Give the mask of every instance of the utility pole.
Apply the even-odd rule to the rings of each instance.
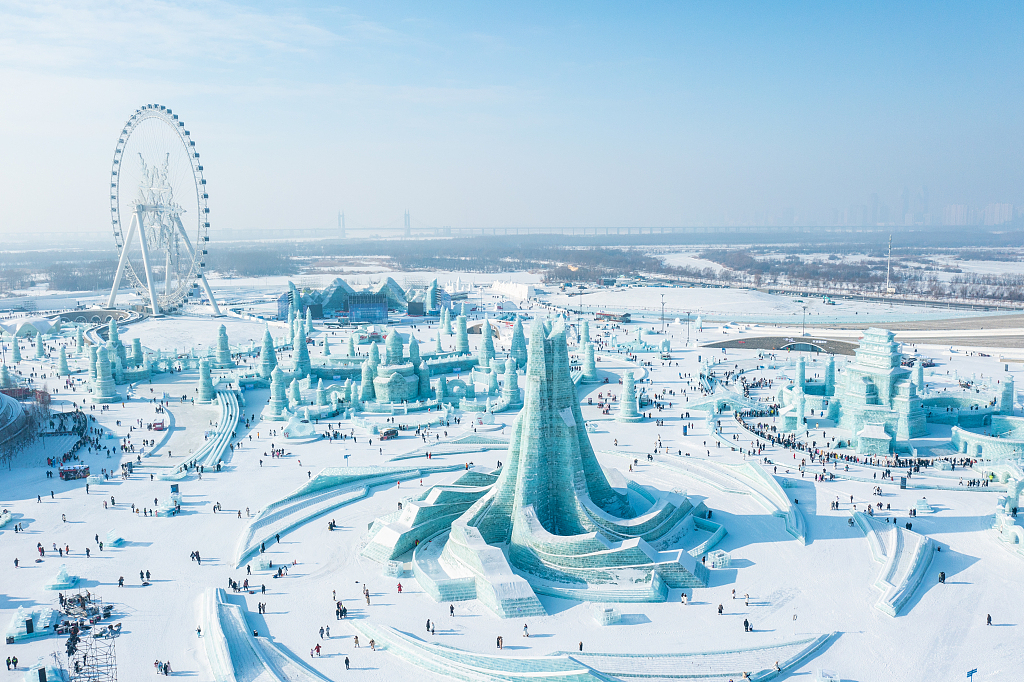
[[[802,325],[802,329],[801,336],[806,336],[805,329],[805,323],[807,306],[803,304],[802,308],[803,310]]]

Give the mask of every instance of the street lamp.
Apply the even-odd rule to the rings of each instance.
[[[664,299],[665,294],[661,292],[661,306],[662,310],[661,317],[661,334],[664,335],[665,317],[664,312],[665,308],[665,304]]]
[[[803,311],[802,324],[802,329],[801,336],[806,336],[805,329],[805,321],[807,308],[806,304],[802,306]]]

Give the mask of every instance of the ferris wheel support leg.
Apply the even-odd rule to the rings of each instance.
[[[128,250],[136,229],[136,220],[137,216],[133,213],[121,252],[111,292],[108,301],[107,308],[114,308],[116,297],[122,281],[123,275],[128,259]]]
[[[139,229],[139,234],[141,250],[146,277],[146,282],[150,297],[152,310],[154,315],[159,315],[159,306],[155,291],[155,285],[151,267],[147,241],[143,230],[142,211],[141,207],[136,209],[136,218]]]
[[[176,226],[185,243],[186,248],[193,260],[196,258],[196,252],[186,231],[178,216],[174,216],[173,219]],[[199,276],[207,295],[216,316],[222,315],[211,288],[203,272],[200,272]]]
[[[200,277],[204,288],[210,301],[212,307],[214,311],[215,316],[221,316],[222,314],[220,310],[211,288],[206,278],[204,272]]]

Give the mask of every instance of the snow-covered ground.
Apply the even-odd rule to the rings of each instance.
[[[618,378],[634,365],[600,350],[598,368],[610,384],[582,385],[579,391],[584,417],[598,425],[590,437],[603,465],[656,490],[680,490],[706,503],[729,532],[719,547],[732,553],[732,567],[713,571],[710,587],[693,590],[687,607],[675,590],[666,603],[621,605],[623,624],[598,626],[588,605],[541,597],[549,616],[529,619],[530,639],[521,637],[523,622],[500,620],[478,602],[456,602],[454,617],[422,591],[414,577],[384,578],[381,567],[358,554],[369,523],[421,489],[417,479],[376,489],[368,498],[309,521],[267,547],[267,557],[290,568],[286,578],[234,566],[234,548],[251,515],[291,492],[325,467],[381,465],[424,444],[409,432],[383,444],[349,422],[317,425],[319,432],[338,426],[358,440],[291,442],[279,435],[282,424],[258,421],[269,392],[247,391],[242,415],[254,421],[238,430],[238,448],[222,470],[180,480],[183,514],[172,518],[133,514],[129,505],[151,508],[170,493],[168,481],[150,480],[151,464],[172,463],[201,445],[218,409],[170,401],[175,427],[129,480],[90,485],[45,477],[45,466],[18,465],[0,473],[0,507],[13,511],[14,520],[0,529],[0,625],[5,627],[17,608],[54,604],[56,593],[44,590],[62,562],[83,579],[79,585],[113,604],[124,632],[117,643],[120,680],[140,680],[153,674],[153,659],[170,661],[176,674],[202,681],[213,679],[203,640],[196,634],[203,591],[248,578],[256,594],[229,594],[229,600],[244,607],[248,625],[334,680],[354,675],[366,680],[447,679],[417,668],[388,652],[354,647],[350,622],[335,620],[333,594],[347,605],[352,620],[394,627],[430,641],[476,652],[495,653],[495,636],[505,637],[504,656],[520,657],[575,650],[581,641],[589,653],[659,653],[759,647],[837,631],[830,643],[787,677],[809,681],[817,668],[835,669],[845,681],[962,679],[968,669],[979,668],[976,680],[1016,679],[1024,665],[1018,628],[1024,607],[1024,558],[1011,552],[988,530],[998,494],[993,491],[902,490],[887,484],[882,497],[872,496],[873,481],[814,482],[798,473],[791,451],[766,451],[807,522],[806,546],[787,533],[783,522],[747,496],[723,491],[673,466],[678,451],[718,463],[741,463],[743,455],[714,445],[699,412],[692,420],[679,419],[696,395],[690,379],[709,355],[731,361],[753,357],[754,351],[681,349],[686,327],[670,323],[666,333],[675,350],[670,366],[650,353],[648,392],[675,391],[670,408],[654,413],[663,423],[618,424],[587,401],[619,392]],[[909,510],[924,493],[937,512],[913,518],[913,528],[940,545],[923,583],[896,619],[873,608],[881,593],[872,586],[880,570],[862,533],[847,523],[853,505],[881,501],[892,507],[881,515],[907,522]],[[660,309],[660,293],[666,293],[666,307],[738,318],[756,314],[791,318],[801,305],[786,298],[733,289],[629,289],[597,294],[587,304]],[[188,318],[152,319],[123,329],[122,340],[138,335],[148,347],[170,350],[214,344],[219,324],[226,323],[232,345],[260,338],[263,324],[236,319]],[[196,372],[160,376],[137,389],[138,398],[88,412],[102,430],[137,442],[154,434],[129,428],[155,417],[150,395],[195,395]],[[945,372],[991,376],[1003,371],[998,348],[981,358],[968,349],[921,345],[917,351],[938,361],[928,380],[952,388]],[[58,389],[54,410],[65,410],[87,396],[65,390],[49,360],[21,362],[17,373]],[[4,646],[24,666],[63,647],[63,639],[52,636]],[[765,330],[708,323],[693,337],[705,342],[748,337]],[[493,465],[504,456],[499,450],[470,456],[435,453],[428,464]],[[134,455],[83,453],[93,471],[114,470]],[[419,323],[401,329],[417,335],[423,348],[432,348],[436,328]],[[119,549],[97,546],[113,528],[129,542]],[[435,429],[429,436],[452,437],[473,427],[452,425]],[[885,310],[857,303],[854,311],[875,320]],[[455,480],[457,472],[424,477],[423,486]],[[869,479],[879,471],[853,464],[849,473]],[[505,435],[515,413],[495,415]],[[1024,381],[1024,364],[1008,365],[1018,382]],[[936,474],[919,477],[919,482],[956,482]],[[52,544],[71,549],[67,558],[53,557]],[[140,586],[139,571],[151,571],[151,586]],[[19,463],[39,462],[39,452],[23,455]],[[335,331],[331,347],[339,353],[343,336]],[[36,543],[47,549],[45,559],[36,563]],[[284,458],[267,457],[273,447],[284,447]],[[592,326],[593,337],[608,340],[599,324]],[[85,359],[72,357],[72,369],[85,369]],[[425,455],[399,463],[428,465]],[[365,583],[372,596],[368,607],[360,594]],[[633,335],[637,324],[608,334]],[[435,621],[435,635],[424,632],[425,620]],[[753,621],[755,632],[744,633],[742,619]],[[323,655],[309,658],[310,649],[319,642]],[[320,639],[320,626],[330,626],[330,638]],[[938,571],[946,571],[946,585],[936,584]],[[659,439],[663,449],[648,463]],[[497,350],[508,347],[506,329]],[[202,566],[188,557],[199,550]]]

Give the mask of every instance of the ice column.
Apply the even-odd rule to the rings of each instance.
[[[825,396],[835,396],[835,357],[830,355],[825,372]]]
[[[467,318],[463,313],[456,317],[456,354],[468,354],[470,351],[467,330]]]

